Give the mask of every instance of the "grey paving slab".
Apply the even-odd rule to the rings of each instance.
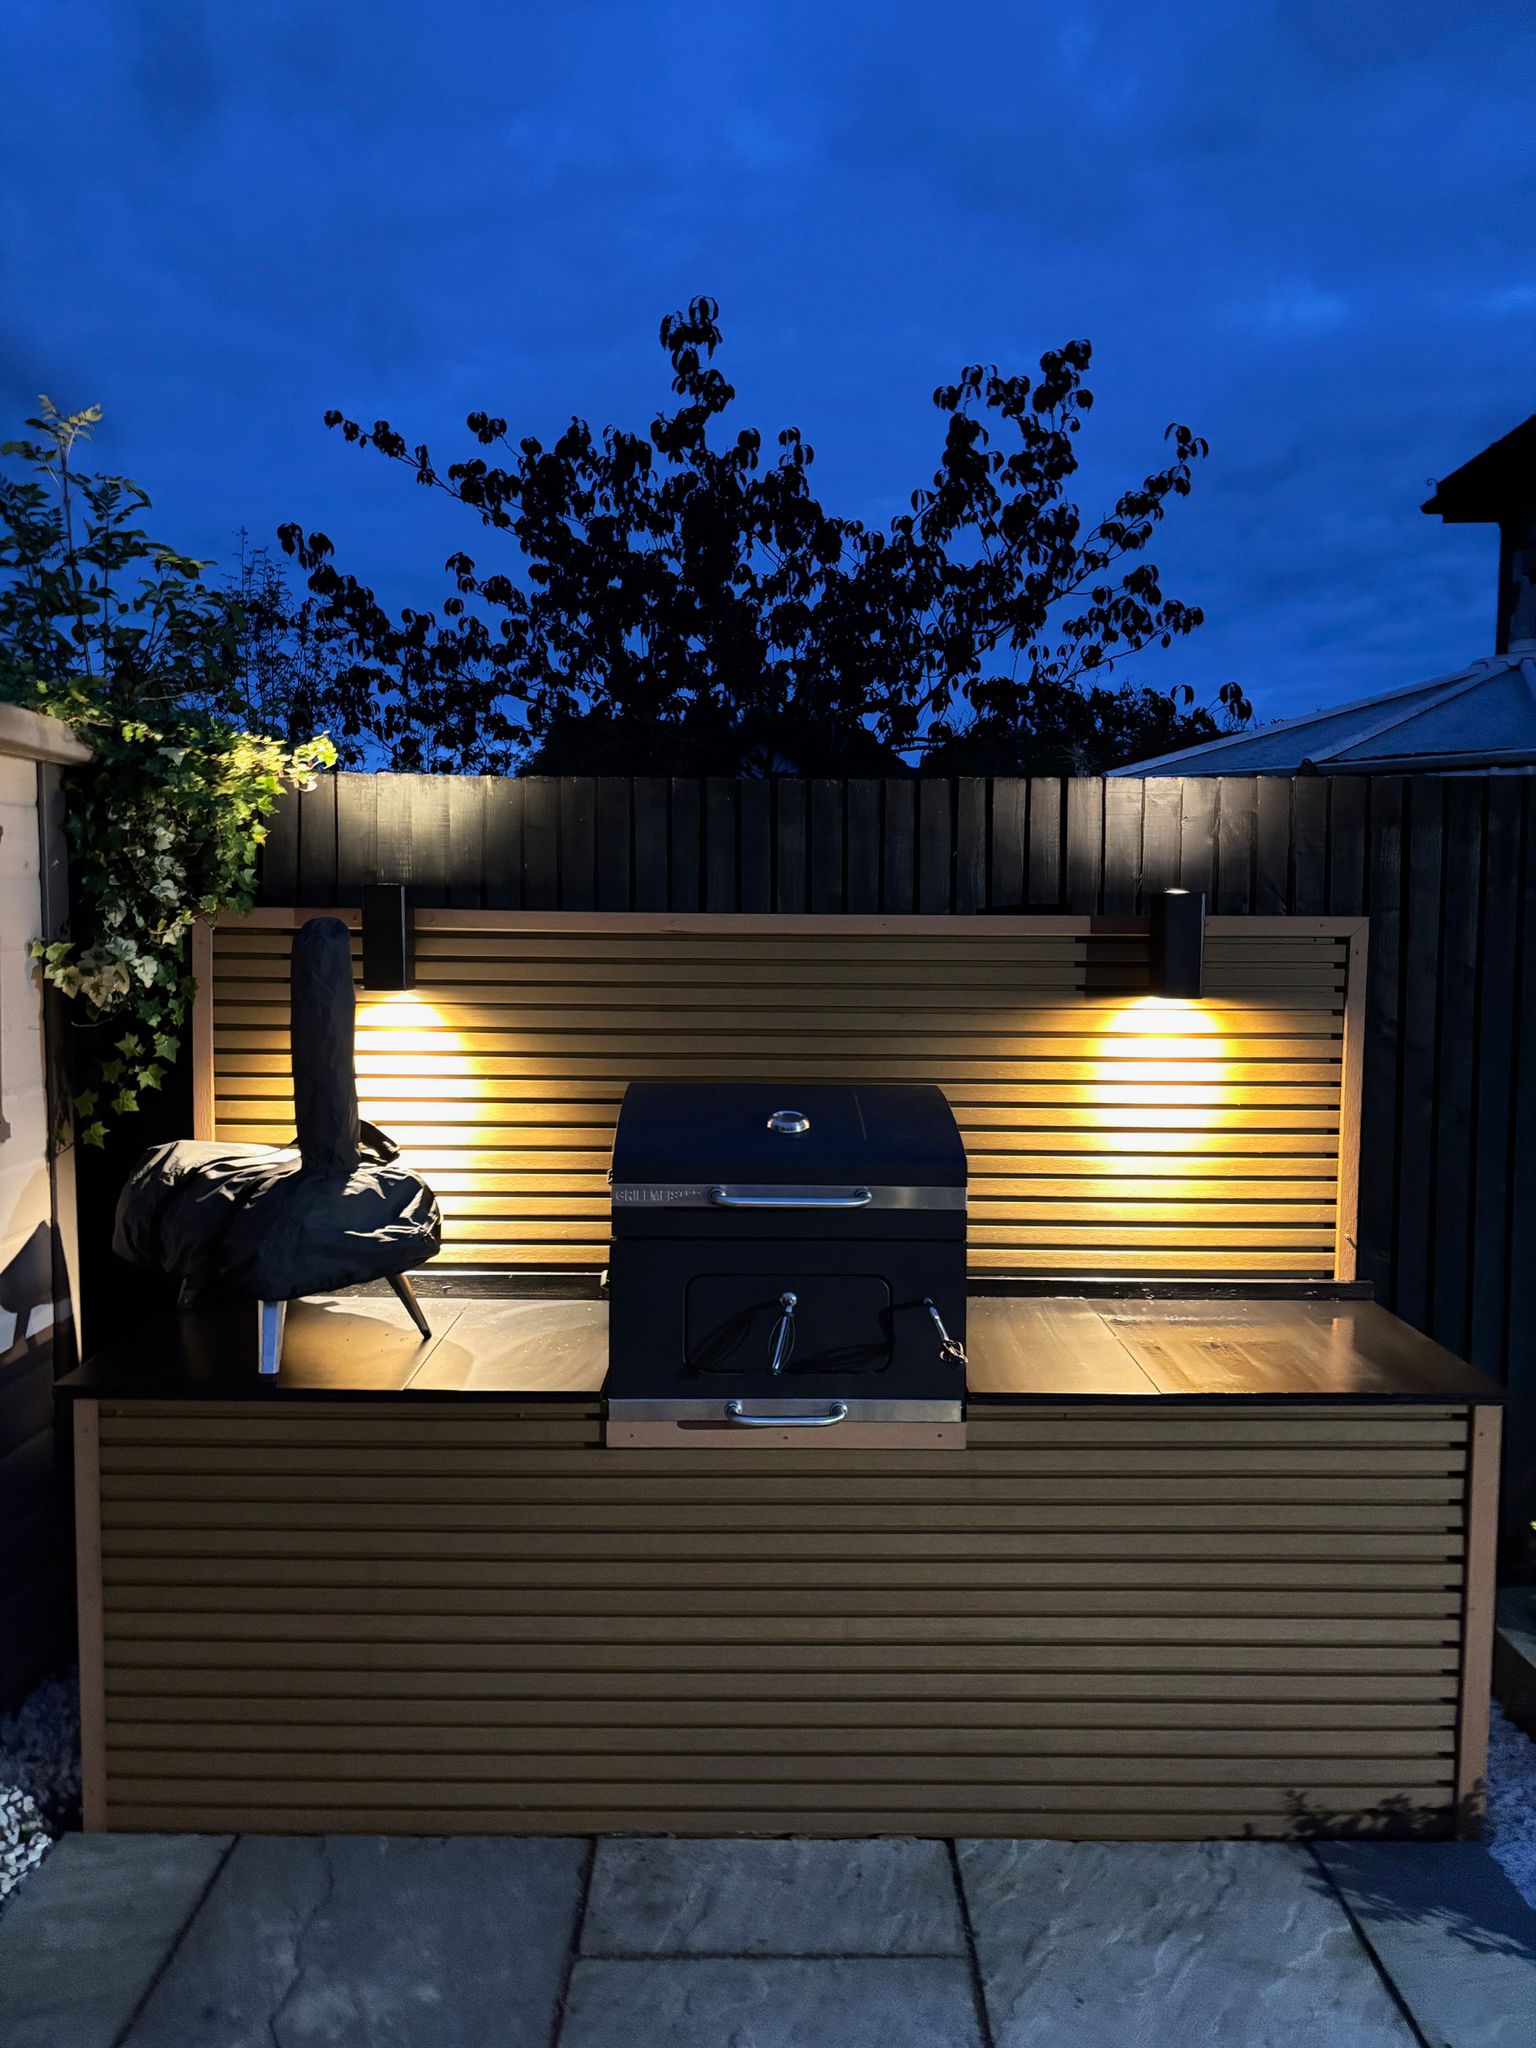
[[[1317,1866],[1303,1848],[1255,1843],[1069,1843],[965,1841],[957,1846],[997,2048],[1056,2048],[1069,2041],[1105,2048],[1291,2048],[1411,2048],[1413,2036]]]
[[[230,1837],[73,1835],[62,1840],[14,1895],[0,1920],[0,2042],[7,2048],[111,2048],[138,2006],[229,1847]]]
[[[123,2048],[444,2048],[508,2048],[547,2041],[566,1967],[586,1846],[580,1840],[241,1837]]]
[[[956,1959],[675,1959],[578,1961],[573,1972],[559,2048],[982,2048],[968,1966]]]
[[[1531,2048],[1536,2042],[1536,1917],[1489,1853],[1477,1844],[1367,1843],[1316,1844],[1316,1854],[1332,1875],[1431,2048]]]
[[[581,1945],[583,1954],[617,1956],[704,1954],[739,1956],[899,1955],[964,1955],[964,1934],[949,1856],[943,1842],[902,1839],[826,1840],[678,1840],[618,1837],[598,1841]]]

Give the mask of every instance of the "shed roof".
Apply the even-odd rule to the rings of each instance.
[[[1206,743],[1111,770],[1113,776],[1298,774],[1302,773],[1477,772],[1536,769],[1536,646],[1526,641],[1503,655],[1482,658],[1455,673],[1349,704],[1223,736]]]

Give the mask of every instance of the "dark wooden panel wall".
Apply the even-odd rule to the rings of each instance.
[[[346,904],[370,880],[408,882],[420,904],[457,907],[828,912],[1138,911],[1147,893],[1172,885],[1204,889],[1215,912],[1370,915],[1371,925],[1361,1159],[1359,1269],[1387,1305],[1511,1386],[1507,1496],[1514,1521],[1536,1514],[1536,780],[1525,778],[926,779],[889,782],[339,776],[283,808],[266,849],[263,901]]]

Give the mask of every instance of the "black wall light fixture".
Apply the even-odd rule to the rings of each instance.
[[[362,944],[363,988],[368,991],[404,991],[414,986],[414,964],[411,917],[403,885],[370,885],[363,889],[362,916]]]
[[[1203,893],[1171,888],[1154,897],[1150,906],[1152,953],[1152,984],[1154,993],[1171,998],[1200,999],[1203,995],[1206,898]]]

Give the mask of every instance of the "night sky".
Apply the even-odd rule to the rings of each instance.
[[[1162,462],[1162,427],[1177,417],[1209,437],[1213,455],[1153,549],[1173,592],[1207,610],[1201,633],[1124,674],[1208,696],[1234,676],[1271,718],[1408,683],[1492,650],[1495,537],[1421,516],[1428,483],[1536,409],[1536,9],[1529,0],[1172,0],[1163,6],[894,0],[742,5],[280,0],[6,0],[0,19],[0,399],[9,433],[43,390],[63,405],[104,404],[96,457],[151,489],[158,533],[200,555],[226,556],[241,525],[261,542],[289,517],[332,534],[341,560],[395,602],[435,603],[450,547],[492,558],[477,525],[321,425],[325,407],[389,420],[444,461],[464,447],[463,414],[482,406],[547,439],[574,413],[640,428],[670,399],[659,317],[701,290],[719,298],[739,423],[804,428],[827,504],[883,523],[928,476],[942,431],[930,391],[972,359],[1020,369],[1071,335],[1094,341],[1097,404],[1083,443],[1089,505]]]

